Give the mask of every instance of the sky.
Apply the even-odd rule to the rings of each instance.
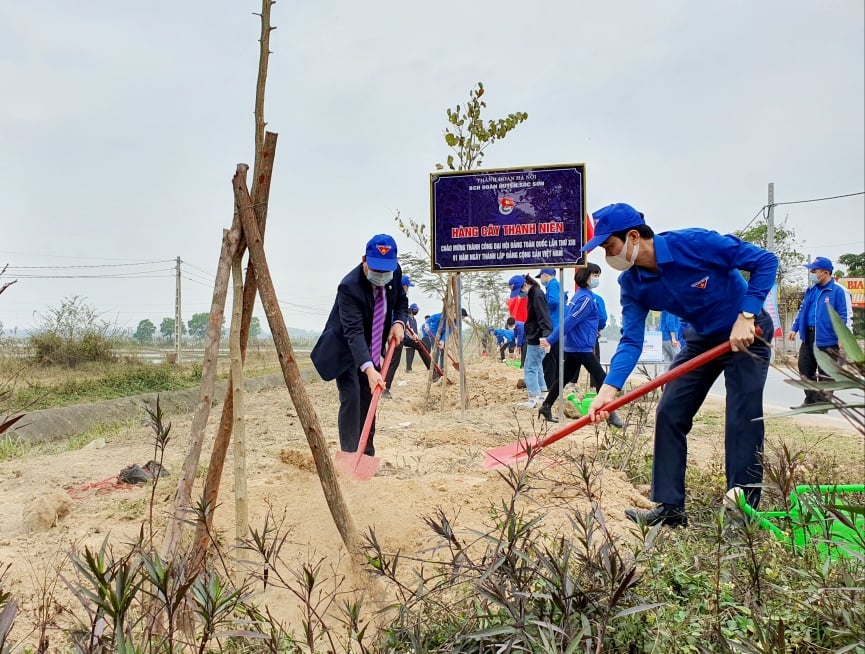
[[[487,120],[527,111],[528,120],[486,151],[484,169],[585,162],[588,210],[625,201],[642,211],[655,232],[697,226],[727,233],[745,227],[766,203],[770,181],[778,204],[857,193],[847,198],[778,206],[774,218],[795,229],[804,254],[836,257],[865,251],[865,10],[862,0],[683,1],[485,0],[440,2],[280,0],[272,8],[273,26],[265,114],[269,129],[279,134],[264,246],[287,325],[321,331],[340,279],[359,262],[367,239],[379,232],[394,234],[401,252],[415,248],[396,228],[394,215],[429,223],[429,175],[450,153],[443,139],[447,108],[464,103],[477,82],[484,83]],[[0,265],[10,266],[0,283],[19,280],[0,296],[0,316],[6,335],[37,326],[45,312],[77,294],[121,329],[174,316],[176,256],[181,258],[183,319],[209,310],[223,231],[231,225],[233,202],[230,181],[238,161],[252,164],[260,2],[249,0],[153,0],[143,4],[101,0],[0,1]],[[598,249],[589,257],[604,269],[600,289],[612,314],[619,312],[616,278]],[[440,310],[440,300],[412,293],[423,314]]]

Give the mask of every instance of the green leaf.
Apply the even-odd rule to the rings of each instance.
[[[853,389],[861,388],[862,382],[854,379],[849,379],[845,378],[846,379],[829,381],[820,381],[805,379],[785,379],[784,382],[789,385],[804,390],[816,390],[829,391]]]
[[[455,147],[458,141],[457,137],[451,132],[446,132],[445,137],[446,144],[450,147]]]
[[[846,353],[848,360],[854,363],[861,363],[865,362],[865,355],[859,346],[858,342],[852,333],[844,323],[833,307],[829,307],[830,318],[832,322],[834,330],[839,339],[839,343]]]
[[[813,351],[818,365],[825,373],[834,378],[834,377],[843,376],[843,371],[836,362],[834,358],[819,348],[818,348],[815,342],[813,346]]]

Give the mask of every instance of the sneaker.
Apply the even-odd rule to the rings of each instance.
[[[381,397],[385,399],[393,399],[392,395],[390,391],[390,390],[385,389],[382,393]]]
[[[654,526],[660,524],[673,527],[686,527],[688,524],[688,518],[683,507],[679,507],[669,504],[660,504],[651,510],[627,509],[625,512],[626,517],[633,522],[650,526]]]
[[[517,404],[518,407],[533,409],[537,407],[538,405],[536,402],[535,398],[530,398],[526,401]]]

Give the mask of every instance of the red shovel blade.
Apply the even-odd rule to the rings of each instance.
[[[360,449],[360,453],[356,452],[351,452],[337,451],[335,455],[335,465],[338,471],[346,476],[359,481],[367,481],[375,476],[380,464],[380,458],[364,454]]]
[[[529,452],[548,446],[575,431],[591,423],[591,418],[587,415],[553,432],[542,439],[536,438],[521,441],[489,450],[485,462],[485,467],[490,468],[511,464],[528,457]],[[664,373],[608,403],[602,410],[610,412],[695,369],[731,350],[730,342],[726,341],[709,350]]]
[[[337,451],[335,455],[335,467],[345,475],[359,481],[367,481],[375,475],[380,465],[380,458],[364,454],[380,397],[383,391],[378,385],[373,392],[367,415],[361,432],[357,452],[351,452]],[[382,377],[386,377],[396,347],[396,339],[390,339],[382,368]]]

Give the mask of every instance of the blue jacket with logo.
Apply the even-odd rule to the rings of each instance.
[[[808,327],[815,327],[815,344],[819,347],[838,347],[838,339],[831,322],[830,313],[826,307],[831,306],[839,315],[844,323],[848,323],[848,310],[846,290],[832,279],[822,287],[814,283],[806,292],[802,304],[791,328],[792,332],[798,332],[803,341]]]
[[[564,352],[593,352],[598,333],[599,314],[595,296],[589,289],[578,288],[575,295],[567,305],[564,320]],[[559,339],[558,325],[554,325],[552,333],[546,339],[551,346],[556,344]]]
[[[623,324],[621,340],[612,361],[605,383],[621,389],[636,365],[642,350],[646,316],[650,310],[665,310],[686,321],[697,334],[708,337],[727,336],[741,311],[759,314],[774,282],[778,265],[777,257],[772,253],[737,237],[699,228],[691,228],[656,234],[654,239],[657,273],[634,265],[619,276]],[[749,271],[750,275],[747,283],[739,270]]]

